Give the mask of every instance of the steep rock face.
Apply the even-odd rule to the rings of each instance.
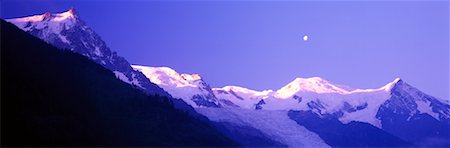
[[[49,13],[20,18],[8,19],[7,20],[23,30],[35,36],[60,49],[65,49],[70,50],[85,56],[99,64],[114,72],[118,78],[140,89],[149,94],[156,94],[165,96],[169,96],[169,94],[151,82],[141,73],[132,69],[128,61],[122,57],[118,56],[116,52],[111,51],[104,41],[89,27],[80,18],[73,8],[65,12],[53,14]]]
[[[376,115],[380,117],[383,110],[389,110],[393,113],[401,115],[405,115],[406,119],[416,114],[427,114],[431,116],[437,120],[444,122],[449,123],[450,115],[450,105],[444,102],[446,101],[435,98],[424,93],[404,82],[400,80],[392,87],[390,91],[391,97],[385,102],[383,104],[380,109],[380,115]]]
[[[450,105],[449,105],[438,99],[421,92],[403,81],[400,81],[394,85],[391,90],[391,97],[382,105],[377,113],[377,117],[381,122],[382,128],[390,133],[410,142],[425,146],[450,146],[449,138],[449,132],[450,122],[449,117]]]

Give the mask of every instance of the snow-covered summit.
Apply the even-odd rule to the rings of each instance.
[[[168,67],[152,67],[136,65],[132,65],[133,68],[143,73],[153,82],[161,86],[172,87],[177,87],[175,88],[184,87],[199,87],[193,84],[192,85],[192,81],[199,80],[202,78],[198,75],[182,74],[180,74],[174,70]]]
[[[45,21],[54,22],[58,22],[66,20],[72,20],[77,18],[78,17],[76,12],[74,8],[70,8],[69,10],[59,13],[53,13],[47,12],[43,14],[35,15],[21,18],[9,19],[19,22],[34,22]]]
[[[42,29],[45,27],[47,27],[52,30],[58,32],[64,29],[67,29],[74,26],[74,25],[78,20],[78,16],[74,8],[72,8],[67,11],[59,13],[53,13],[53,14],[49,12],[43,14],[20,18],[10,19],[6,20],[12,23],[13,23],[17,26],[23,30],[28,31],[35,29]]]
[[[403,83],[400,77],[393,80],[393,81],[379,88],[371,89],[355,89],[345,85],[335,84],[324,79],[319,77],[312,77],[310,78],[296,78],[296,79],[280,89],[275,92],[274,97],[279,98],[283,98],[283,99],[291,97],[298,93],[305,93],[328,94],[343,94],[341,95],[349,94],[367,92],[372,92],[382,90],[389,92],[395,85],[399,83]]]
[[[296,93],[301,92],[310,92],[322,94],[323,93],[332,93],[343,94],[347,94],[350,92],[349,91],[343,88],[338,87],[338,86],[331,83],[330,82],[319,77],[313,77],[311,78],[296,78],[296,79],[280,89],[275,93],[275,97],[280,98],[287,98],[292,96]]]
[[[395,80],[391,82],[382,87],[382,89],[387,90],[385,91],[390,91],[395,85],[399,84],[403,84],[404,83],[402,79],[400,78],[395,78],[397,79],[393,79]]]
[[[180,74],[174,70],[170,68],[166,67],[153,67],[137,65],[132,65],[133,68],[141,72],[151,81],[161,87],[166,91],[170,93],[173,97],[181,99],[194,107],[217,107],[221,106],[221,105],[208,84],[204,82],[200,75],[196,74]]]

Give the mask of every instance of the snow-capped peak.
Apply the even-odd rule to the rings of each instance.
[[[157,94],[166,96],[170,96],[156,85],[152,83],[141,73],[132,69],[128,61],[111,50],[101,38],[79,17],[74,8],[68,10],[60,13],[46,13],[20,18],[5,19],[7,21],[14,24],[21,29],[33,35],[62,50],[70,50],[87,57],[97,63],[114,72],[119,79],[130,84],[134,85],[138,88],[142,89],[149,94]]]
[[[386,90],[384,91],[389,91],[397,84],[402,83],[404,82],[400,79],[402,78],[395,78],[397,79],[393,79],[395,80],[391,82],[382,87],[382,89]]]
[[[174,70],[168,67],[152,67],[136,65],[132,65],[133,68],[140,71],[150,79],[150,81],[159,85],[165,86],[182,87],[198,87],[194,85],[189,83],[185,78]],[[185,75],[183,76],[187,77],[189,76]]]
[[[174,70],[168,67],[154,67],[135,65],[131,65],[134,69],[140,71],[152,82],[158,85],[168,92],[174,97],[183,99],[187,103],[195,107],[216,107],[220,106],[220,104],[209,86],[202,79],[200,75],[196,74],[180,74]]]
[[[50,43],[56,39],[66,44],[70,45],[72,42],[65,36],[61,34],[63,32],[77,27],[75,27],[80,21],[73,8],[69,10],[61,13],[57,13],[53,14],[48,12],[43,14],[31,16],[20,18],[6,19],[7,21],[12,23],[23,30],[29,32],[34,32],[34,36],[35,35],[46,41]],[[69,48],[68,46],[63,48]]]
[[[70,19],[77,19],[78,17],[76,12],[74,8],[72,6],[72,8],[65,12],[59,13],[54,15],[58,17],[55,18],[55,21],[60,21]]]
[[[55,13],[53,14],[48,12],[43,14],[30,16],[21,18],[9,19],[6,20],[13,23],[15,24],[15,25],[24,30],[41,29],[48,26],[49,27],[56,32],[60,31],[65,27],[67,28],[72,26],[76,22],[78,17],[73,7],[70,9],[64,12],[59,13]]]
[[[280,98],[286,98],[290,97],[299,92],[309,92],[321,94],[324,93],[349,94],[349,91],[334,84],[330,83],[330,82],[319,77],[312,77],[310,78],[296,78],[296,79],[280,89],[276,92],[275,97]]]

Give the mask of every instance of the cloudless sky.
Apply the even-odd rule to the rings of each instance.
[[[154,1],[139,0],[125,1],[120,0],[78,1],[51,1],[35,0],[20,1],[4,0],[0,2],[2,18],[20,17],[48,12],[62,12],[74,7],[84,21],[100,35],[110,48],[126,58],[130,63],[152,66],[165,66],[170,67],[181,73],[200,73],[205,81],[215,87],[222,87],[226,85],[235,85],[257,90],[272,89],[276,90],[298,77],[309,77],[318,76],[338,84],[342,84],[357,88],[378,88],[399,77],[408,83],[427,93],[442,99],[449,99],[449,1],[422,2],[418,1],[318,1],[286,1],[282,2],[266,1]],[[303,41],[304,34],[310,37],[307,41]]]

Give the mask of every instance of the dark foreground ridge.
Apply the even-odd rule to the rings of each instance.
[[[195,146],[228,146],[238,146],[234,142],[225,137],[215,130],[208,121],[198,119],[190,116],[185,113],[174,108],[172,103],[166,98],[158,96],[149,96],[116,78],[112,72],[81,55],[72,52],[68,50],[60,50],[6,22],[1,19],[1,122],[1,146],[8,146]]]

